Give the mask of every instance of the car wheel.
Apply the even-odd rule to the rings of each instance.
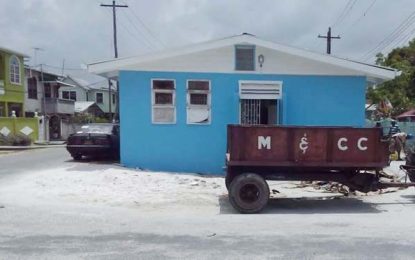
[[[264,178],[257,174],[251,173],[244,173],[234,178],[229,188],[229,199],[232,206],[237,210],[242,213],[250,214],[259,212],[264,209],[268,202],[270,194],[269,187]]]
[[[82,155],[80,154],[74,154],[72,155],[73,159],[77,161],[82,159]]]

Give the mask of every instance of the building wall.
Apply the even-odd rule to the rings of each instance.
[[[198,72],[210,72],[227,73],[231,72],[243,74],[246,72],[235,71],[235,46],[228,46],[175,57],[149,61],[128,67],[129,70],[136,71],[166,71],[185,72],[189,71]],[[340,75],[362,75],[362,72],[352,70],[308,59],[302,57],[280,52],[259,46],[255,46],[255,70],[251,74],[273,74],[276,70],[279,74],[294,75]],[[264,60],[262,66],[258,63],[258,55],[264,55]]]
[[[109,94],[108,90],[90,90],[88,93],[88,101],[94,101],[104,112],[105,113],[109,113],[109,100],[108,96]],[[101,103],[97,103],[96,97],[96,93],[103,93],[103,102]],[[113,103],[111,103],[111,107],[111,113],[115,113],[116,109],[116,101],[115,104]],[[115,94],[115,92],[110,92],[113,94]],[[113,100],[111,96],[111,101],[112,102],[112,99]]]
[[[21,84],[12,84],[10,81],[10,65],[9,67],[10,58],[13,54],[0,51],[1,60],[2,62],[0,66],[2,66],[2,77],[0,79],[4,81],[4,88],[5,92],[4,95],[0,95],[0,102],[5,103],[16,103],[21,104],[22,108],[22,113],[24,113],[24,106],[23,108],[24,100],[24,84],[25,78],[23,56],[16,55],[20,62],[20,76]],[[7,111],[7,114],[10,114],[10,111]]]
[[[0,133],[0,136],[10,137],[11,136],[21,135],[25,135],[29,137],[33,142],[39,139],[39,118],[27,118],[19,117],[21,118],[11,117],[0,117],[0,129],[4,129],[3,130],[5,134]]]
[[[77,99],[76,101],[87,101],[87,94],[86,90],[78,86],[73,87],[65,86],[61,86],[59,89],[59,98],[63,99],[62,91],[76,91],[76,95]],[[74,83],[69,83],[72,84]]]
[[[42,106],[43,89],[40,80],[40,75],[41,74],[36,71],[28,69],[26,72],[24,83],[25,85],[24,90],[25,88],[25,112],[39,112],[43,111]],[[32,77],[36,77],[37,93],[37,99],[33,99],[29,98],[28,87],[28,79]]]
[[[154,72],[120,71],[120,93],[121,149],[121,162],[128,167],[138,167],[150,170],[223,174],[223,168],[225,160],[226,138],[226,125],[239,123],[239,80],[274,80],[283,82],[282,121],[283,125],[342,126],[364,126],[365,122],[364,115],[366,78],[361,76],[313,76],[242,74],[165,72]],[[211,81],[211,123],[207,125],[190,125],[186,123],[186,83],[187,79],[207,79]],[[176,124],[151,124],[151,79],[163,79],[174,79],[176,83]]]

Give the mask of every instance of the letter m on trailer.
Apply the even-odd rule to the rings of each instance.
[[[264,148],[268,149],[269,151],[271,148],[271,136],[265,136],[267,137],[262,136],[258,136],[258,150],[260,150]]]

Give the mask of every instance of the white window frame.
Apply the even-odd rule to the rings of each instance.
[[[9,72],[10,82],[11,84],[20,85],[22,84],[21,77],[21,63],[19,58],[15,55],[11,55],[9,59]],[[17,61],[17,75],[15,70],[16,68],[11,68],[15,66],[16,65],[12,65],[12,61],[16,60]],[[14,78],[16,78],[16,74],[18,77],[17,76],[18,81],[14,81]]]
[[[212,121],[211,104],[211,81],[206,79],[188,79],[186,83],[186,118],[187,124],[194,125],[210,125]],[[208,121],[205,123],[201,123],[189,122],[189,109],[193,109],[191,108],[207,108],[208,110]],[[190,103],[190,98],[191,94],[207,94],[207,104],[205,105],[194,105]],[[189,82],[191,81],[201,81],[208,82],[209,89],[207,91],[201,90],[189,90]]]
[[[282,104],[283,100],[283,81],[271,81],[251,80],[241,80],[238,82],[239,86],[239,90],[238,88],[240,102],[239,103],[239,124],[241,124],[241,115],[242,111],[241,106],[241,100],[244,99],[266,99],[277,100],[278,111],[277,118],[277,125],[279,125],[283,124],[283,120],[282,118],[283,114],[282,110],[283,108]],[[276,95],[272,98],[256,95],[252,97],[243,97],[241,90],[245,84],[262,85],[266,88],[267,85],[278,85],[280,90],[279,95]]]
[[[176,110],[177,112],[176,105],[176,80],[174,79],[158,78],[155,78],[151,79],[151,86],[150,84],[151,92],[151,106],[152,120],[152,124],[176,124],[177,119]],[[161,122],[155,121],[154,114],[154,108],[172,108],[173,110],[173,121],[171,122]],[[155,99],[156,93],[172,93],[172,103],[171,105],[167,105],[155,104]],[[173,81],[174,86],[173,90],[163,90],[157,89],[156,91],[153,87],[154,83],[154,81]]]

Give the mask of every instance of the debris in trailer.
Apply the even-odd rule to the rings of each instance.
[[[314,190],[307,190],[309,193],[314,191],[319,192],[325,192],[329,193],[342,194],[345,196],[367,196],[383,194],[396,192],[406,187],[394,187],[384,188],[377,191],[371,191],[366,193],[357,191],[350,191],[349,187],[340,183],[335,182],[319,181],[301,181],[290,188],[297,189],[311,188]],[[404,183],[408,181],[407,177],[404,171],[400,170],[400,166],[405,164],[403,162],[393,162],[391,166],[385,168],[379,172],[380,177],[380,181],[384,183]],[[271,191],[275,194],[274,190]]]

